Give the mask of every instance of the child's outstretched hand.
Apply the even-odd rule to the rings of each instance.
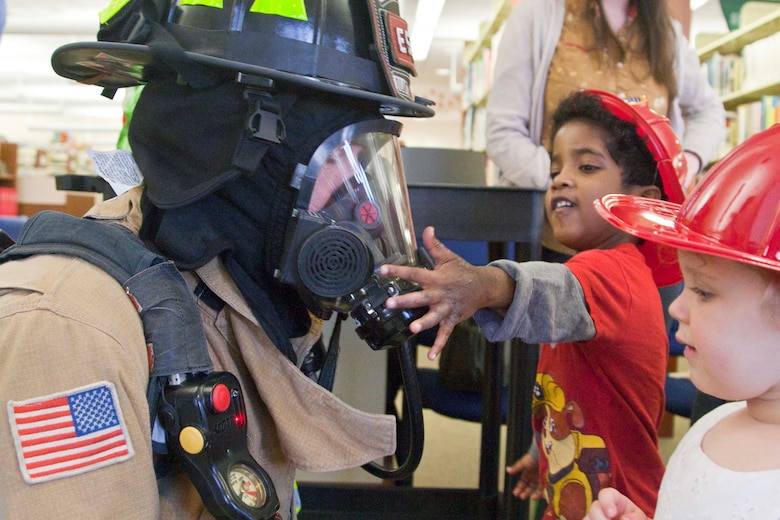
[[[598,500],[592,503],[588,514],[583,520],[649,520],[647,516],[629,499],[614,488],[606,488],[599,491]]]
[[[440,325],[435,341],[428,353],[428,358],[433,360],[442,349],[456,324],[472,316],[476,310],[484,307],[501,306],[508,307],[514,293],[514,282],[503,270],[493,267],[471,265],[446,247],[436,238],[433,227],[427,227],[423,233],[423,243],[434,262],[434,270],[388,264],[381,266],[380,271],[383,275],[405,279],[417,283],[423,289],[390,298],[386,302],[387,308],[413,308],[428,307],[428,312],[410,324],[410,332],[417,333],[435,326]]]

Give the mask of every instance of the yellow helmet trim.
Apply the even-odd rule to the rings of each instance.
[[[181,5],[189,5],[191,6],[196,5],[221,9],[223,8],[223,0],[182,0],[178,3]]]
[[[308,19],[304,2],[299,0],[295,1],[265,0],[255,0],[250,8],[250,12],[262,14],[276,15],[299,20],[307,21]]]
[[[111,0],[107,6],[99,12],[99,20],[100,24],[105,24],[123,8],[131,0]]]

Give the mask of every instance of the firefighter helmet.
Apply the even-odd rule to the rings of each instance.
[[[290,2],[275,2],[264,0],[114,0],[102,11],[98,41],[67,44],[57,49],[51,58],[56,74],[88,84],[95,84],[112,90],[147,83],[157,72],[174,70],[186,82],[194,86],[207,85],[226,75],[240,75],[245,82],[270,82],[281,87],[304,88],[356,97],[376,103],[383,114],[425,117],[433,116],[432,102],[412,95],[409,79],[416,74],[406,23],[398,14],[398,2],[382,0],[309,0]]]

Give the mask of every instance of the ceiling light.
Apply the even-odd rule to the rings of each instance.
[[[435,28],[437,24],[444,6],[446,0],[419,0],[416,11],[414,24],[411,34],[412,47],[414,60],[419,62],[423,61],[427,58],[432,42]]]

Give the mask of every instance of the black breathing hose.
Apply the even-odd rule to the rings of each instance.
[[[369,473],[382,479],[393,480],[402,480],[411,476],[417,468],[422,457],[424,441],[424,425],[420,389],[418,384],[416,362],[414,358],[415,348],[409,341],[405,341],[397,348],[401,375],[402,375],[404,396],[408,409],[409,416],[408,421],[410,431],[409,450],[405,460],[395,469],[388,468],[375,462],[371,462],[361,466]]]

